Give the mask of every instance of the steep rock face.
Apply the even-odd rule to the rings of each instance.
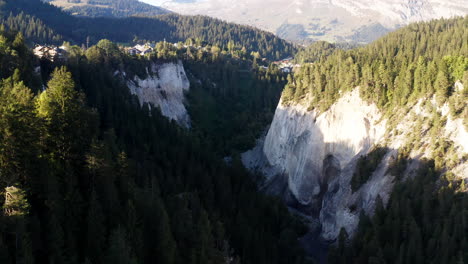
[[[243,155],[244,164],[251,168],[260,167],[266,175],[266,188],[275,193],[288,197],[281,185],[287,184],[286,191],[290,192],[302,210],[319,218],[322,225],[322,236],[326,239],[332,239],[336,238],[341,227],[345,227],[351,234],[357,226],[359,209],[371,211],[377,195],[387,198],[391,187],[391,178],[384,176],[386,164],[376,172],[377,176],[367,183],[367,187],[353,194],[350,187],[350,182],[354,169],[356,159],[362,154],[366,154],[372,147],[382,140],[385,133],[386,121],[381,119],[381,115],[376,106],[365,103],[359,96],[359,89],[355,89],[353,92],[346,94],[327,111],[319,115],[314,111],[310,112],[302,105],[284,106],[280,103],[276,111],[274,119],[263,143],[256,149]],[[390,158],[390,153],[386,159]]]
[[[357,230],[360,212],[363,211],[368,215],[372,215],[378,197],[381,198],[384,204],[388,202],[394,182],[394,177],[386,172],[398,151],[390,150],[384,157],[381,162],[368,181],[360,188],[355,192],[352,191],[350,183],[354,173],[358,156],[355,156],[352,161],[345,166],[339,176],[332,179],[328,184],[328,189],[331,191],[326,192],[323,198],[323,202],[319,217],[322,229],[321,236],[326,240],[333,240],[337,238],[342,227],[351,235]]]
[[[381,116],[376,106],[367,104],[360,99],[358,88],[351,93],[344,96],[326,112],[318,116],[315,112],[308,112],[304,107],[297,105],[289,107],[285,107],[280,104],[276,111],[274,120],[266,137],[263,150],[270,164],[275,167],[282,173],[288,175],[288,185],[292,193],[301,204],[309,204],[314,202],[314,198],[324,191],[326,183],[333,177],[333,173],[324,173],[325,165],[334,166],[341,170],[358,154],[367,152],[371,146],[381,139],[385,131],[385,122],[379,122]]]
[[[318,114],[314,111],[309,111],[299,104],[284,107],[280,101],[274,119],[266,136],[260,140],[254,149],[243,154],[242,159],[245,166],[252,170],[260,170],[265,176],[265,181],[262,186],[265,191],[282,196],[290,206],[319,220],[321,227],[321,237],[327,240],[335,240],[343,226],[351,236],[356,230],[358,226],[360,211],[372,216],[378,196],[387,204],[395,179],[388,170],[398,153],[400,148],[412,143],[408,157],[409,161],[403,177],[410,177],[417,171],[423,158],[432,158],[433,133],[429,129],[433,123],[434,111],[447,120],[440,129],[440,135],[453,145],[453,152],[444,159],[448,165],[455,154],[455,163],[448,169],[459,177],[468,177],[468,166],[465,161],[468,151],[468,134],[461,119],[455,119],[450,116],[447,104],[442,107],[438,107],[435,99],[421,99],[413,106],[393,114],[392,120],[393,124],[389,125],[390,121],[384,118],[375,105],[366,103],[361,99],[358,88],[344,95],[324,113]],[[352,191],[351,182],[359,157],[368,153],[377,146],[385,147],[387,151],[370,177],[358,190]]]
[[[163,115],[178,122],[181,126],[190,127],[190,118],[184,105],[184,92],[188,91],[190,87],[189,81],[186,75],[185,70],[181,61],[176,63],[152,64],[148,70],[147,68],[148,76],[146,79],[141,79],[136,76],[131,80],[127,80],[127,84],[132,94],[137,95],[141,105],[147,103],[160,108]]]
[[[465,128],[462,119],[455,119],[449,114],[450,110],[447,102],[440,110],[441,115],[448,118],[445,127],[444,135],[448,138],[453,141],[456,147],[460,148],[461,152],[468,153],[468,132]],[[465,88],[463,84],[459,81],[457,81],[454,86],[454,91],[459,94],[463,93]],[[468,175],[463,175],[464,177],[468,177]],[[432,103],[435,104],[434,100]]]

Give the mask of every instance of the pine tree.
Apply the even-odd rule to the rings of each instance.
[[[102,212],[102,208],[98,199],[96,192],[93,187],[90,199],[87,218],[87,232],[86,236],[87,242],[86,253],[87,259],[92,260],[97,263],[102,262],[102,252],[104,248],[106,235],[105,220]]]
[[[25,86],[22,82],[14,83],[12,79],[7,79],[0,83],[0,181],[0,187],[10,186],[20,182],[24,183],[28,179],[35,173],[35,169],[37,164],[36,160],[38,153],[38,148],[37,139],[39,135],[39,124],[38,120],[35,116],[33,95],[30,89]]]
[[[37,101],[37,106],[38,116],[44,120],[46,124],[47,136],[46,141],[48,142],[46,148],[51,149],[50,156],[53,160],[60,160],[64,162],[75,160],[82,154],[89,143],[95,128],[93,127],[95,120],[94,113],[85,106],[85,101],[84,94],[75,90],[75,84],[70,73],[64,66],[54,71],[51,79],[48,83],[48,89],[41,93]]]
[[[156,251],[158,255],[158,258],[162,264],[171,264],[175,263],[176,251],[176,244],[173,237],[168,216],[166,211],[163,205],[159,199],[157,199],[154,206],[157,214],[157,218],[159,222],[157,226],[156,235]]]
[[[436,98],[439,105],[442,105],[448,98],[450,94],[450,84],[449,80],[447,76],[442,70],[438,72],[434,87],[436,92]]]
[[[127,239],[125,231],[120,227],[119,227],[112,231],[109,240],[109,246],[107,250],[106,259],[106,263],[121,264],[137,264],[137,262],[133,255],[129,246],[127,243]]]

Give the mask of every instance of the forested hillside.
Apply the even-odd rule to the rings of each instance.
[[[105,16],[106,17],[125,17],[137,15],[146,16],[154,16],[170,12],[161,8],[144,3],[137,0],[62,0],[43,0],[44,2],[48,2],[64,9],[65,11],[74,15],[82,16],[99,17]]]
[[[267,68],[259,67],[255,58],[235,59],[228,54],[221,55],[213,52],[216,48],[195,56],[188,56],[184,63],[190,74],[194,78],[188,100],[189,112],[193,120],[193,132],[204,138],[209,139],[217,152],[224,157],[240,153],[254,146],[256,139],[260,137],[266,127],[270,123],[286,80],[286,75],[280,71],[277,67],[271,66]],[[199,80],[203,80],[200,84]]]
[[[317,41],[307,46],[299,48],[297,53],[295,54],[294,59],[295,62],[301,64],[308,63],[312,63],[320,60],[324,60],[328,56],[332,54],[337,49],[348,50],[359,47],[361,45],[354,43],[331,43],[324,41]]]
[[[302,54],[302,59],[313,63],[305,63],[290,79],[283,93],[282,100],[284,107],[300,104],[319,113],[325,112],[346,93],[359,87],[360,97],[370,104],[375,104],[383,114],[382,120],[388,119],[384,144],[391,144],[395,137],[401,135],[402,144],[397,151],[398,155],[392,159],[387,173],[393,177],[395,184],[387,205],[378,197],[374,215],[366,215],[362,210],[357,232],[350,238],[343,227],[336,245],[330,253],[329,263],[466,263],[468,259],[467,249],[468,225],[466,221],[468,214],[468,198],[463,169],[456,174],[453,168],[465,166],[468,159],[462,147],[456,145],[444,131],[452,120],[464,120],[465,131],[468,130],[468,17],[412,24],[388,35],[367,46],[347,51],[324,45],[323,51],[318,53]],[[379,168],[383,168],[385,154],[392,151],[389,146],[383,145],[357,159],[356,170],[353,174],[350,187],[353,193],[363,186]],[[459,122],[456,129],[463,130],[463,122]],[[351,205],[349,212],[356,210],[356,205]],[[456,144],[467,144],[463,140]],[[413,109],[423,109],[418,112]]]
[[[46,25],[39,19],[34,16],[29,15],[22,12],[14,16],[11,12],[8,16],[3,16],[1,20],[3,27],[7,26],[9,30],[14,31],[21,32],[30,42],[39,43],[59,43],[63,42],[64,38],[60,35],[56,33],[53,29]]]
[[[468,65],[468,30],[468,17],[453,19],[442,19],[427,23],[416,23],[392,33],[364,47],[346,51],[337,48],[331,55],[314,58],[319,62],[304,65],[289,83],[283,94],[283,103],[296,102],[303,102],[313,108],[326,109],[339,97],[341,92],[353,89],[357,86],[362,86],[361,95],[370,102],[375,102],[383,110],[390,112],[397,107],[401,107],[414,102],[418,99],[436,94],[439,102],[444,103],[453,94],[453,90],[450,86],[457,80],[463,80],[464,84],[468,83],[468,76],[466,72]],[[456,109],[456,103],[452,105],[455,113],[459,114],[460,109]],[[330,53],[328,47],[324,53]]]
[[[206,17],[188,17],[171,14],[154,18],[135,17],[124,19],[96,18],[82,18],[71,16],[55,7],[35,0],[29,1],[21,0],[17,1],[8,1],[3,5],[4,15],[3,23],[9,29],[21,32],[30,43],[52,43],[61,44],[67,40],[77,45],[88,44],[87,35],[91,45],[102,38],[128,43],[143,43],[147,41],[157,42],[165,40],[174,42],[182,41],[197,47],[201,46],[209,48],[204,53],[192,47],[191,51],[183,50],[165,50],[160,47],[158,56],[162,58],[183,59],[193,78],[192,83],[193,88],[189,97],[190,110],[195,120],[194,132],[205,138],[210,137],[219,154],[226,155],[248,149],[270,121],[286,78],[276,69],[258,69],[259,64],[268,66],[268,62],[262,62],[262,57],[267,57],[271,59],[282,58],[293,52],[295,48],[286,42],[277,38],[270,34],[252,28],[230,24]]]
[[[468,199],[466,183],[450,174],[440,178],[440,172],[435,169],[434,161],[427,161],[414,178],[403,181],[397,182],[386,209],[381,200],[378,200],[374,216],[361,215],[358,231],[351,240],[343,228],[335,247],[330,251],[329,263],[421,263],[466,263],[468,259],[467,247],[468,227],[466,220],[468,216]]]
[[[0,258],[3,263],[259,263],[303,263],[303,254],[297,243],[297,236],[304,230],[301,224],[291,216],[279,200],[262,195],[237,160],[229,167],[212,154],[210,147],[162,117],[156,108],[140,107],[138,101],[130,95],[128,89],[113,73],[117,65],[145,65],[141,59],[121,56],[114,44],[105,41],[85,52],[74,46],[66,63],[52,64],[43,61],[41,73],[33,73],[36,63],[20,34],[12,35],[2,30],[0,36],[0,56],[2,63],[0,94],[0,183],[2,211],[0,217]],[[42,83],[46,83],[48,89],[42,90]]]
[[[174,14],[170,14],[153,17],[107,18],[85,18],[72,16],[51,5],[44,3],[39,0],[2,0],[1,11],[2,20],[6,26],[23,32],[27,38],[44,35],[43,30],[49,35],[43,42],[51,40],[58,44],[65,39],[79,45],[87,43],[88,36],[92,44],[96,43],[101,39],[108,39],[121,43],[131,43],[135,40],[162,41],[166,40],[172,42],[184,41],[189,38],[199,39],[208,43],[227,48],[229,42],[250,52],[259,52],[261,56],[271,59],[279,59],[291,55],[296,49],[287,42],[278,38],[272,34],[250,27],[227,23],[220,20],[202,16],[182,16]],[[8,17],[16,22],[11,25],[7,22]],[[62,36],[57,39],[53,36]],[[41,33],[31,33],[37,31]],[[30,18],[24,19],[29,15]]]

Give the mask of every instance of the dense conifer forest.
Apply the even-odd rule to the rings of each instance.
[[[42,72],[34,73],[36,62],[25,45],[22,35],[1,31],[2,82],[0,92],[0,171],[2,200],[0,254],[3,263],[259,263],[303,263],[304,259],[296,237],[306,230],[299,221],[292,217],[278,199],[267,197],[259,193],[253,182],[237,159],[229,166],[223,163],[205,143],[162,117],[156,108],[141,107],[122,82],[112,76],[117,63],[129,58],[122,57],[115,45],[105,40],[84,52],[77,48],[64,65],[42,62]],[[41,89],[44,81],[48,89]]]
[[[467,219],[468,215],[468,198],[466,185],[464,181],[449,174],[440,177],[441,171],[435,170],[434,160],[427,160],[414,178],[398,182],[395,186],[386,209],[381,200],[377,200],[377,207],[373,216],[361,215],[358,231],[351,240],[346,231],[342,229],[336,246],[329,252],[329,263],[443,263],[466,263],[468,259],[467,247],[468,227]]]
[[[455,92],[451,86],[456,80],[461,80],[463,84],[468,84],[468,75],[466,71],[468,64],[468,30],[468,17],[452,19],[444,19],[423,23],[415,23],[390,34],[364,47],[347,51],[340,49],[332,50],[330,46],[322,45],[318,48],[323,52],[316,52],[319,56],[311,52],[305,53],[316,59],[308,59],[311,63],[304,65],[290,80],[283,93],[283,101],[286,105],[290,102],[303,102],[312,108],[316,108],[322,111],[330,107],[339,97],[341,93],[360,85],[361,96],[370,102],[376,103],[380,109],[390,112],[397,107],[403,107],[414,102],[420,98],[427,97],[435,94],[440,103],[450,101],[452,110],[455,116],[468,116],[468,109],[464,108],[457,98],[461,98],[462,102],[466,100],[466,88],[461,97],[455,96]]]
[[[261,136],[265,129],[271,122],[283,88],[286,82],[286,75],[275,66],[260,66],[256,63],[257,58],[249,56],[243,59],[233,59],[232,55],[236,57],[239,51],[233,50],[233,55],[212,53],[218,49],[214,47],[196,57],[185,60],[185,64],[190,74],[197,79],[192,81],[192,86],[189,95],[189,112],[193,120],[193,132],[204,138],[208,138],[218,153],[223,156],[235,155],[254,147],[256,140]],[[196,81],[200,79],[205,81],[200,84]]]

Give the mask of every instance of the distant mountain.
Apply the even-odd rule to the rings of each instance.
[[[220,18],[239,23],[252,25],[275,33],[284,38],[291,40],[302,40],[307,39],[337,42],[348,41],[367,43],[383,35],[390,30],[412,22],[429,20],[442,17],[462,16],[468,13],[468,4],[466,0],[358,0],[273,0],[269,0],[267,4],[264,0],[201,0],[186,1],[174,0],[170,1],[164,0],[142,0],[145,2],[157,5],[170,10],[184,14],[202,14]]]
[[[135,0],[42,0],[62,8],[66,11],[75,15],[97,17],[126,17],[135,15],[152,16],[169,13],[167,10]]]

